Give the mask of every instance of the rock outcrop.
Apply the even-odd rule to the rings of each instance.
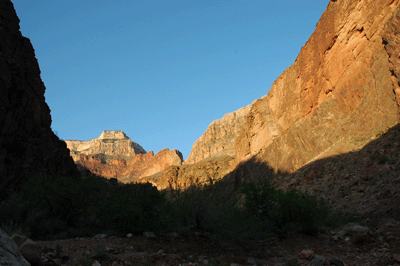
[[[177,150],[163,149],[154,155],[153,150],[147,153],[140,145],[134,142],[121,131],[103,131],[99,138],[87,141],[83,141],[67,140],[66,142],[71,154],[79,168],[88,170],[93,173],[108,178],[116,178],[122,182],[129,182],[136,181],[144,177],[152,175],[162,171],[170,166],[177,166],[181,165],[183,161],[182,154]]]
[[[0,229],[0,265],[4,265],[4,266],[8,265],[13,266],[11,265],[29,266],[31,266],[30,265],[22,255],[18,248],[16,244],[5,232]]]
[[[161,173],[141,179],[140,182],[149,182],[156,186],[160,190],[168,189],[169,190],[177,190],[186,189],[192,186],[203,186],[221,180],[228,172],[233,159],[233,157],[225,155],[225,156],[216,157],[214,156],[203,160],[194,164],[191,164],[179,166],[171,166],[167,168]]]
[[[134,182],[144,177],[152,175],[162,171],[168,167],[174,165],[175,166],[181,165],[183,161],[182,154],[177,150],[164,149],[155,154],[151,151],[145,154],[137,154],[134,158],[126,159],[119,157],[109,160],[105,160],[96,156],[90,155],[83,155],[82,153],[76,163],[81,170],[85,169],[97,175],[107,178],[115,178],[122,182]]]
[[[88,155],[92,155],[101,154],[108,156],[117,156],[133,157],[138,154],[142,154],[147,153],[140,145],[133,141],[122,131],[103,131],[99,137],[88,141],[70,140],[65,140],[67,146],[70,150],[72,158],[76,161],[80,158],[80,154]]]
[[[229,156],[235,156],[235,139],[239,136],[241,127],[246,121],[246,115],[250,112],[251,105],[249,105],[231,113],[226,114],[222,119],[213,121],[208,127],[204,134],[200,138],[196,140],[192,147],[190,155],[184,163],[187,164],[193,164],[210,157]]]
[[[19,29],[19,21],[11,1],[7,0],[0,2],[0,84],[1,88],[0,95],[0,197],[6,197],[8,190],[17,187],[21,182],[33,174],[38,173],[50,176],[62,171],[70,176],[76,176],[78,173],[64,142],[59,139],[51,130],[51,121],[50,110],[45,101],[45,87],[41,79],[39,66],[31,43],[28,38],[23,37]]]
[[[400,89],[399,85],[400,71],[399,47],[400,41],[400,0],[341,0],[330,2],[317,25],[315,31],[302,49],[295,62],[275,81],[267,95],[254,102],[238,137],[235,142],[236,164],[252,158],[267,165],[276,171],[292,172],[314,160],[351,151],[361,147],[376,135],[399,122]]]

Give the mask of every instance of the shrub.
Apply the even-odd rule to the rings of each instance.
[[[93,262],[89,258],[83,257],[79,257],[81,258],[78,258],[76,263],[73,265],[78,266],[92,266]]]
[[[160,218],[159,213],[164,199],[161,193],[154,187],[148,183],[146,184],[136,184],[120,185],[116,184],[109,189],[108,193],[93,209],[95,216],[98,220],[98,225],[104,230],[109,229],[113,229],[124,234],[129,232],[134,233],[141,233],[145,231],[152,231],[159,228],[159,222]]]
[[[324,202],[306,193],[302,193],[293,189],[286,191],[274,188],[269,181],[261,184],[250,183],[241,188],[245,196],[245,205],[249,215],[253,217],[258,224],[260,231],[271,231],[277,234],[281,237],[294,233],[298,233],[315,234],[320,226],[321,226],[327,221],[329,213],[328,205]]]

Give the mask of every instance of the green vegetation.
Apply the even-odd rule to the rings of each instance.
[[[74,264],[77,266],[91,266],[93,263],[93,261],[88,258],[84,257],[79,257],[81,258],[78,258],[76,263]]]
[[[128,233],[139,234],[148,231],[163,233],[176,232],[182,235],[197,231],[219,239],[239,241],[275,235],[286,237],[296,233],[315,234],[321,227],[340,224],[340,220],[349,220],[347,216],[333,215],[329,207],[325,202],[307,194],[294,190],[285,191],[274,188],[269,182],[259,183],[246,183],[238,185],[239,190],[227,192],[226,186],[220,182],[202,187],[193,187],[184,191],[174,191],[160,192],[150,184],[122,184],[113,179],[109,180],[88,174],[77,181],[61,174],[54,177],[34,176],[24,184],[19,192],[0,203],[1,228],[6,228],[10,231],[15,230],[35,239],[58,239],[82,236],[91,236],[100,233],[122,236]],[[104,252],[99,246],[99,256]]]
[[[294,259],[288,260],[287,263],[288,266],[299,266],[300,265],[297,259],[295,257]]]

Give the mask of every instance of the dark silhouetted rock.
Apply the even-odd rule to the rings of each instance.
[[[19,21],[11,1],[5,0],[0,3],[0,96],[0,197],[7,197],[7,191],[19,185],[21,181],[35,173],[41,173],[49,176],[61,172],[74,177],[78,173],[64,141],[61,141],[51,130],[51,121],[50,110],[45,101],[45,87],[41,79],[39,66],[31,43],[28,38],[23,37],[19,29]]]

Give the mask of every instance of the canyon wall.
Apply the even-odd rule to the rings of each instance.
[[[234,161],[229,165],[231,173],[227,175],[227,179],[239,180],[243,177],[257,179],[285,172],[291,173],[314,161],[360,149],[383,132],[399,123],[400,114],[400,55],[399,51],[400,43],[400,0],[339,0],[330,2],[317,25],[314,32],[302,49],[292,66],[288,67],[274,82],[268,94],[240,111],[240,115],[233,113],[227,115],[223,119],[212,122],[206,131],[194,144],[190,155],[184,164],[195,164],[206,158],[217,158],[221,155],[234,156]],[[169,173],[170,179],[174,176],[185,176],[175,171],[176,175]]]
[[[199,162],[204,159],[211,157],[226,156],[235,156],[235,141],[239,134],[242,126],[246,121],[246,115],[250,112],[251,105],[249,105],[231,113],[226,114],[221,119],[213,121],[208,127],[204,134],[200,138],[196,140],[192,147],[189,157],[185,160],[184,164],[191,164]]]
[[[70,176],[77,176],[76,168],[65,144],[51,130],[51,119],[50,110],[45,101],[45,87],[41,79],[39,66],[30,40],[22,36],[19,26],[19,20],[11,1],[5,0],[0,3],[0,96],[0,194],[5,196],[8,189],[18,186],[21,181],[37,173],[50,176],[62,172]]]
[[[138,154],[142,154],[147,153],[138,143],[134,142],[122,131],[103,131],[99,137],[88,141],[70,140],[65,140],[66,143],[71,152],[71,155],[75,161],[79,159],[80,154],[88,155],[92,155],[101,154],[113,156],[119,155],[120,156],[133,157]]]
[[[150,176],[160,172],[170,166],[177,166],[181,165],[183,161],[182,154],[177,150],[163,149],[155,154],[151,151],[147,153],[138,143],[134,142],[122,131],[103,131],[98,138],[87,141],[66,140],[67,145],[73,158],[77,165],[82,170],[87,169],[92,173],[108,178],[116,178],[121,182],[130,182],[137,181],[144,177]]]
[[[140,182],[144,183],[149,182],[156,186],[160,190],[183,190],[188,188],[191,186],[203,186],[220,180],[229,173],[229,169],[234,157],[226,155],[223,156],[210,157],[193,164],[176,165],[165,168],[164,171],[157,174],[140,179]]]
[[[293,65],[284,71],[273,84],[268,94],[254,102],[238,137],[235,142],[236,164],[252,158],[269,166],[278,171],[291,172],[314,160],[351,151],[362,147],[373,137],[399,122],[400,89],[399,84],[399,28],[399,0],[340,0],[330,2],[317,25],[315,31],[304,46]]]

